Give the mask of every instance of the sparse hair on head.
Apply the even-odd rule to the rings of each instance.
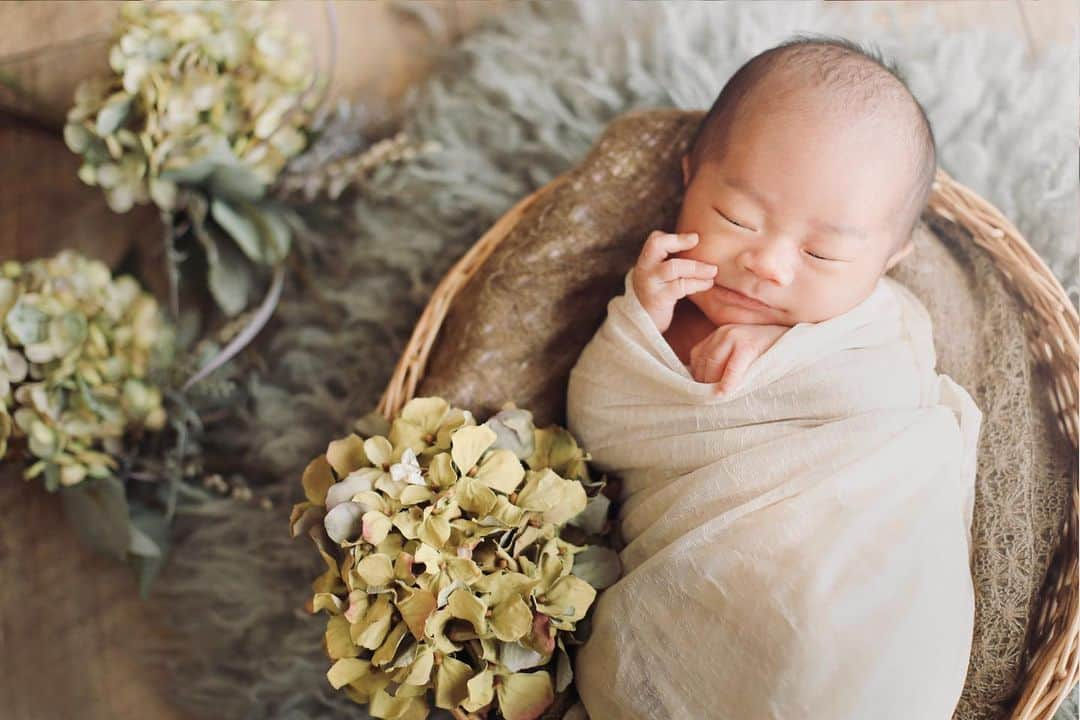
[[[692,176],[705,158],[723,156],[728,134],[737,119],[743,116],[757,99],[754,94],[768,77],[781,73],[796,76],[813,88],[831,92],[839,107],[869,115],[900,110],[902,120],[907,121],[914,159],[915,175],[900,234],[893,249],[899,249],[910,236],[929,200],[937,165],[937,150],[933,131],[924,109],[911,92],[901,71],[874,48],[866,48],[844,38],[800,34],[755,56],[742,65],[727,82],[700,124],[690,146],[689,161]]]

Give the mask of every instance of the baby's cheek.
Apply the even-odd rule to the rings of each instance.
[[[719,266],[726,262],[726,253],[729,248],[729,243],[724,238],[714,235],[701,235],[697,245],[679,256]]]

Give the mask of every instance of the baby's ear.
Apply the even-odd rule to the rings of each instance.
[[[914,244],[913,240],[909,239],[902,248],[895,253],[893,255],[888,261],[885,270],[886,272],[896,265],[901,260],[914,251]]]

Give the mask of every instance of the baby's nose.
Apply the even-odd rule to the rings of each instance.
[[[767,281],[780,285],[788,285],[793,279],[797,250],[784,241],[776,241],[764,240],[755,246],[744,251],[740,256],[740,265],[746,270]]]

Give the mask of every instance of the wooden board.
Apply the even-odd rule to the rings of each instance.
[[[89,75],[109,73],[107,58],[114,21],[122,3],[106,0],[46,2],[38,1],[0,3],[0,27],[7,29],[0,37],[0,112],[29,117],[57,130],[61,127],[79,82]],[[334,0],[332,4],[337,23],[337,60],[331,88],[331,99],[374,97],[396,102],[417,79],[429,72],[440,51],[487,16],[505,6],[503,2],[456,2],[452,0],[429,0],[413,3],[420,11],[445,27],[445,32],[430,40],[414,14],[397,11],[390,2],[353,2]],[[289,24],[302,30],[310,36],[321,69],[326,67],[331,35],[326,3],[309,0],[284,0],[277,9]]]
[[[0,716],[10,720],[108,719],[113,720],[187,720],[187,716],[167,704],[156,687],[162,679],[152,677],[140,658],[139,643],[159,638],[167,625],[152,622],[139,598],[134,576],[126,567],[89,552],[66,523],[58,497],[45,492],[39,482],[25,482],[12,467],[0,469],[0,503],[4,521],[0,523],[0,646],[4,650],[3,679],[0,683]]]

